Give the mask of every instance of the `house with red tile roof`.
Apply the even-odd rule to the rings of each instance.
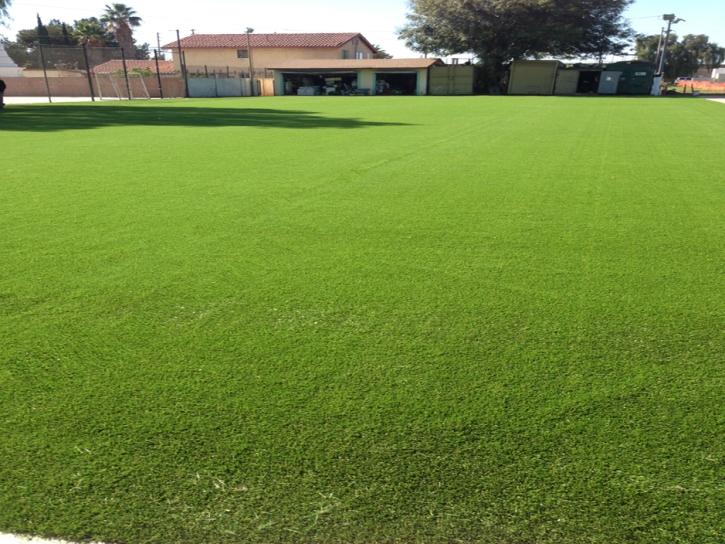
[[[179,58],[179,47],[183,55],[188,73],[209,73],[214,72],[243,74],[249,72],[249,44],[251,47],[254,76],[258,78],[271,77],[270,68],[288,61],[315,59],[339,60],[354,59],[372,59],[376,52],[375,48],[361,33],[329,33],[265,34],[253,33],[248,36],[244,34],[194,34],[181,39],[180,43],[174,42],[166,44],[163,48],[172,51],[175,69],[180,71]]]

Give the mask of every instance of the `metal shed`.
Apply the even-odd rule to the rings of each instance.
[[[561,66],[561,62],[554,60],[532,61],[524,60],[518,60],[513,62],[511,67],[508,88],[508,94],[529,95],[553,95],[555,83],[558,68]]]
[[[434,66],[430,68],[429,81],[429,94],[434,95],[472,95],[477,75],[477,70],[475,66],[471,65],[447,65],[445,66]]]
[[[565,95],[576,94],[580,76],[580,70],[571,68],[569,69],[559,69],[557,73],[554,91],[554,95]]]

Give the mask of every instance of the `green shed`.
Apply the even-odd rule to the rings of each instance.
[[[647,61],[623,61],[606,65],[606,71],[619,71],[621,74],[617,88],[617,94],[622,95],[649,95],[651,91],[655,69],[655,64]]]

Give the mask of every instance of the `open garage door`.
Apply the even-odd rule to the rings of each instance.
[[[290,95],[309,96],[320,95],[341,95],[356,94],[358,87],[358,75],[356,71],[337,71],[333,72],[282,72],[283,84],[283,95]]]
[[[375,95],[416,95],[418,86],[418,71],[386,71],[384,72],[375,72]]]

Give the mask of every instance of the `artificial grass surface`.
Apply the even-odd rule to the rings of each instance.
[[[722,149],[725,106],[700,100],[476,97],[352,98],[271,98],[7,107],[0,124],[0,530],[127,543],[166,542],[721,542],[725,538],[724,277],[725,184]]]

